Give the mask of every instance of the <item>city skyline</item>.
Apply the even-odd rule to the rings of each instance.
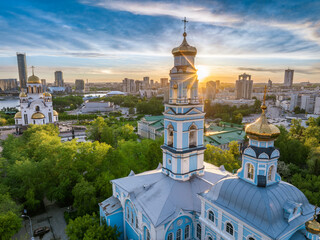
[[[235,82],[238,75],[245,72],[251,75],[254,82],[267,82],[269,78],[275,83],[282,83],[284,78],[284,69],[290,68],[295,70],[294,83],[303,81],[320,82],[320,18],[317,13],[320,9],[318,1],[301,2],[297,1],[286,1],[279,3],[256,3],[248,1],[246,4],[234,1],[189,2],[115,1],[60,1],[50,2],[23,0],[18,3],[0,2],[0,31],[4,37],[0,41],[0,78],[18,78],[18,70],[16,60],[16,52],[26,52],[29,74],[31,65],[36,66],[35,74],[53,84],[55,71],[62,70],[65,82],[72,82],[76,79],[89,79],[89,82],[116,81],[120,82],[123,78],[142,79],[145,75],[157,81],[163,77],[168,77],[168,70],[172,63],[171,48],[180,44],[183,31],[182,18],[186,17],[190,21],[188,25],[188,42],[199,50],[196,65],[199,70],[200,80],[220,80],[224,82]]]

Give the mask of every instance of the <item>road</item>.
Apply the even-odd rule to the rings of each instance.
[[[33,217],[31,218],[33,227],[33,231],[34,230],[40,227],[47,226],[52,230],[43,236],[42,240],[68,240],[67,236],[65,233],[66,223],[64,219],[64,208],[60,208],[56,205],[52,205],[47,207],[47,212]],[[31,238],[30,233],[30,229],[29,220],[27,219],[23,222],[23,226],[20,230],[12,239],[21,240],[26,240]],[[40,237],[35,237],[35,240],[40,240]]]

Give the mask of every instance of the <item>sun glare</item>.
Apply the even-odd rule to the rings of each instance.
[[[210,71],[207,66],[201,65],[199,65],[196,67],[198,71],[197,72],[198,78],[201,82],[203,80],[210,75]]]

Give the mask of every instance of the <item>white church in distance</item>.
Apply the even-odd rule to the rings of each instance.
[[[51,94],[47,92],[43,92],[43,87],[39,78],[34,75],[34,69],[33,74],[28,78],[27,85],[27,92],[22,91],[19,96],[20,100],[20,111],[15,114],[15,118],[16,132],[20,134],[22,130],[26,129],[29,124],[34,124],[41,125],[51,123],[57,123],[58,119],[58,114],[53,108],[52,102],[52,98]]]

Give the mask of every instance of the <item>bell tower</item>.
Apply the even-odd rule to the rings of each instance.
[[[165,105],[164,120],[164,145],[162,145],[163,155],[163,165],[162,172],[175,179],[184,181],[189,180],[191,176],[195,174],[202,175],[204,174],[203,160],[205,147],[203,146],[204,114],[204,106],[199,102],[198,95],[198,82],[197,71],[194,65],[197,52],[196,48],[189,45],[186,39],[187,35],[186,30],[186,19],[183,19],[184,27],[183,40],[180,46],[173,49],[172,53],[174,57],[174,65],[170,72],[169,103]]]
[[[262,187],[266,187],[273,184],[280,182],[281,178],[277,171],[277,166],[278,160],[280,156],[279,150],[274,147],[274,142],[280,133],[280,131],[275,125],[269,124],[266,116],[265,112],[267,108],[265,104],[266,92],[267,90],[265,85],[264,98],[263,103],[261,107],[262,113],[260,117],[255,122],[250,124],[246,126],[245,131],[249,139],[249,143],[248,147],[244,151],[242,157],[242,167],[238,171],[238,176],[242,179],[257,186]]]

